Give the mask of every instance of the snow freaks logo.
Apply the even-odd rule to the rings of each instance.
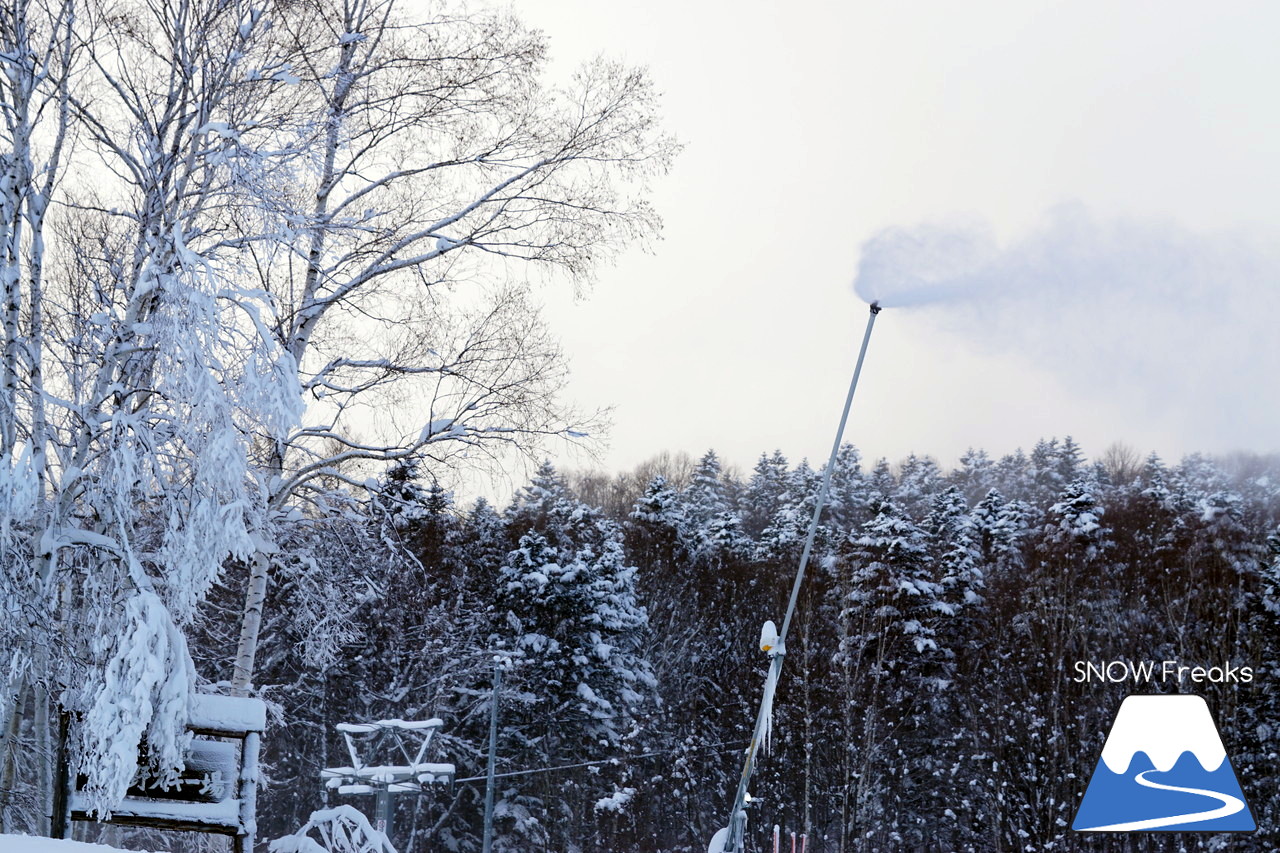
[[[1071,828],[1079,832],[1187,831],[1196,832],[1250,832],[1257,829],[1205,699],[1195,695],[1168,694],[1164,695],[1131,695],[1123,700]]]

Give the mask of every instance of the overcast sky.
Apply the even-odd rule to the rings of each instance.
[[[573,361],[572,397],[583,405],[616,407],[605,467],[623,470],[661,450],[717,451],[746,470],[761,451],[779,447],[792,459],[825,460],[868,311],[852,290],[861,245],[884,229],[939,221],[976,223],[1000,243],[1024,239],[1066,202],[1098,224],[1123,219],[1173,235],[1267,245],[1275,230],[1280,188],[1280,101],[1273,90],[1280,77],[1280,4],[1177,2],[769,2],[520,0],[516,12],[549,35],[557,74],[600,52],[648,67],[663,95],[668,126],[687,146],[654,195],[666,226],[653,254],[629,253],[577,304],[565,288],[544,290],[551,321]],[[1033,357],[1014,344],[992,347],[952,331],[940,308],[928,313],[886,310],[879,319],[847,436],[871,457],[929,453],[948,466],[971,444],[1002,454],[1044,435],[1073,434],[1091,455],[1117,440],[1175,457],[1190,450],[1280,450],[1274,383],[1239,403],[1249,425],[1233,427],[1232,395],[1200,402],[1172,371],[1154,386],[1170,405],[1130,391],[1161,368],[1157,357],[1130,375],[1123,346],[1107,357],[1115,372],[1095,391],[1053,360],[1073,361],[1074,330],[1061,327],[1062,345]],[[1250,258],[1244,290],[1269,299],[1280,284]],[[1227,326],[1218,337],[1248,349],[1257,327],[1233,335]],[[1216,418],[1179,418],[1177,410],[1225,408]],[[1080,344],[1097,357],[1100,341],[1083,336]]]

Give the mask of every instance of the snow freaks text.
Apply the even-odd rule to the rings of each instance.
[[[1154,661],[1112,660],[1108,661],[1076,661],[1073,667],[1074,675],[1071,680],[1075,683],[1124,683],[1143,684],[1155,682],[1169,684],[1248,684],[1254,680],[1255,673],[1251,666],[1237,666],[1226,660],[1222,665],[1204,666],[1187,666],[1175,660]]]

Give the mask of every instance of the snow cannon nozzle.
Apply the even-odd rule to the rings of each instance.
[[[870,305],[870,310],[871,314],[875,315],[881,312],[882,308],[878,301],[873,301]]]

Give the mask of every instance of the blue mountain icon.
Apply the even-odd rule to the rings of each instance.
[[[1214,832],[1254,831],[1256,826],[1207,705],[1200,695],[1130,695],[1121,705],[1071,828],[1079,832],[1179,831]]]

